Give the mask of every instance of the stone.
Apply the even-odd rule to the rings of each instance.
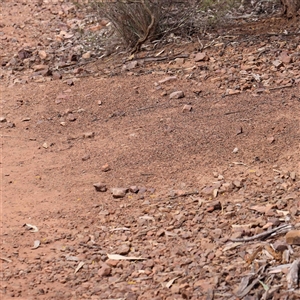
[[[87,59],[91,58],[91,51],[87,51],[89,52],[84,53],[82,56],[83,59]]]
[[[242,181],[238,180],[235,180],[234,179],[233,184],[236,188],[241,188],[243,186]]]
[[[167,77],[157,82],[160,84],[161,84],[172,81],[177,80],[177,77],[175,76],[171,76]]]
[[[48,69],[48,66],[47,65],[39,64],[41,65],[36,65],[32,67],[35,72],[43,70]]]
[[[76,68],[73,70],[73,74],[77,75],[83,73],[84,71],[84,69],[82,68]]]
[[[226,89],[225,95],[232,95],[239,94],[241,91],[240,90],[230,89]]]
[[[69,115],[68,113],[67,119],[68,121],[73,122],[77,119],[76,118],[74,114],[70,113]]]
[[[192,111],[193,107],[191,105],[187,105],[187,104],[183,106],[182,112],[188,112]]]
[[[98,275],[101,277],[106,277],[110,275],[111,273],[111,267],[109,266],[105,263],[104,262],[102,266],[98,271]]]
[[[165,235],[165,229],[163,228],[161,228],[157,231],[156,236],[159,237]]]
[[[276,68],[280,68],[278,67],[282,66],[282,61],[278,60],[274,60],[276,61],[272,61],[272,63]]]
[[[286,243],[290,245],[300,245],[300,230],[292,230],[288,232],[285,237],[286,239]]]
[[[42,59],[43,60],[47,58],[47,54],[46,51],[42,50],[38,51],[38,54],[41,60]]]
[[[183,91],[174,91],[176,92],[172,92],[169,97],[171,99],[179,99],[184,97],[185,96]]]
[[[281,61],[285,64],[290,64],[292,60],[292,57],[288,55],[289,54],[285,51],[284,51],[278,56],[280,57],[278,57],[280,61]]]
[[[294,172],[290,172],[290,177],[294,182],[296,179],[296,173]]]
[[[177,65],[183,65],[185,63],[185,59],[183,58],[176,58],[175,61]]]
[[[139,188],[136,186],[130,186],[129,191],[132,193],[138,193],[139,192]]]
[[[3,123],[7,122],[7,119],[3,116],[0,117],[0,122]]]
[[[69,79],[65,82],[70,86],[74,85],[74,83],[73,79]]]
[[[122,244],[116,251],[117,254],[124,255],[128,254],[130,251],[130,245],[128,244]]]
[[[32,56],[32,52],[29,50],[27,50],[23,49],[19,51],[18,54],[19,59],[23,60]]]
[[[288,245],[286,243],[279,241],[275,241],[275,243],[273,245],[275,251],[283,252],[283,251],[288,249]]]
[[[107,190],[107,188],[105,184],[103,183],[96,183],[92,185],[94,186],[96,191],[101,192],[106,192]]]
[[[275,137],[273,136],[271,136],[267,138],[267,141],[271,144],[275,142]]]
[[[208,58],[206,54],[206,52],[201,52],[197,53],[194,59],[196,63],[197,62],[207,60],[208,60]]]
[[[58,80],[62,79],[62,74],[58,72],[53,72],[52,75],[52,79],[54,80]]]
[[[216,210],[220,210],[222,207],[220,202],[219,201],[215,201],[211,203],[210,203],[208,207],[207,208],[207,212],[212,212]]]
[[[110,164],[105,164],[101,167],[101,171],[103,172],[107,172],[111,170],[110,166],[108,165]]]
[[[87,132],[83,134],[83,137],[86,138],[93,138],[95,136],[95,132]]]
[[[231,192],[232,192],[234,188],[234,184],[233,186],[232,182],[227,182],[223,183],[220,189],[220,191]]]
[[[131,61],[127,63],[127,64],[122,67],[122,71],[131,70],[137,67],[138,63],[138,61],[134,60],[136,61]]]
[[[104,262],[109,266],[112,267],[116,267],[118,265],[119,261],[117,260],[108,259]]]
[[[114,198],[121,198],[125,197],[126,194],[128,190],[127,188],[113,188],[112,187],[111,192]]]
[[[238,149],[239,150],[236,146],[233,150],[233,153],[238,153]]]
[[[211,186],[204,187],[201,191],[202,195],[208,196],[212,196],[216,193],[215,190],[218,191],[218,190],[221,186],[221,183],[219,182]]]
[[[9,122],[7,124],[7,128],[12,128],[16,127],[15,123]]]
[[[139,187],[139,191],[138,192],[139,194],[143,194],[147,192],[147,188],[145,187]]]
[[[90,155],[88,154],[87,154],[82,157],[82,161],[86,161],[90,159]]]

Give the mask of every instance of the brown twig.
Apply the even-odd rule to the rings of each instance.
[[[283,225],[277,227],[265,232],[249,237],[239,238],[234,239],[230,239],[230,241],[235,242],[248,242],[253,241],[257,239],[262,240],[266,238],[272,234],[275,233],[282,232],[282,229],[286,229],[287,230],[291,228],[291,225],[287,224],[283,224]]]
[[[152,13],[150,9],[145,2],[145,0],[141,0],[141,2],[145,10],[147,11],[151,18],[151,22],[147,28],[146,32],[144,36],[140,38],[139,39],[134,47],[131,52],[131,54],[133,54],[139,51],[142,45],[148,38],[151,31],[153,27],[155,22],[155,18],[153,13]]]
[[[194,191],[192,192],[188,192],[178,195],[172,196],[168,196],[172,199],[175,199],[176,198],[190,196],[194,195],[198,195],[199,193],[198,191]]]
[[[287,85],[275,87],[269,88],[269,90],[275,90],[284,88],[288,88],[293,86],[293,84],[287,84]]]

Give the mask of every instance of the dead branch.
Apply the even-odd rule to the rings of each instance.
[[[282,233],[287,231],[292,228],[292,226],[288,224],[284,224],[282,225],[265,232],[249,237],[240,238],[234,239],[230,239],[230,241],[235,242],[248,242],[256,240],[262,240],[270,236],[271,235]]]

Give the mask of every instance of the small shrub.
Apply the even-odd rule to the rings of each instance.
[[[206,27],[219,22],[230,7],[241,0],[172,0],[92,0],[93,8],[97,10],[100,15],[109,19],[120,36],[123,40],[126,46],[133,48],[133,52],[138,51],[141,45],[147,40],[159,39],[172,33],[182,36],[189,36],[195,33],[199,33],[203,27]]]
[[[141,42],[154,37],[158,34],[158,26],[161,15],[161,11],[160,7],[162,0],[158,0],[122,1],[110,1],[100,2],[96,0],[93,5],[102,15],[110,20],[119,34],[122,38],[126,45],[133,48],[138,47]]]

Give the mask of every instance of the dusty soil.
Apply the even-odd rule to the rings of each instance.
[[[299,132],[300,110],[300,70],[299,23],[278,18],[241,21],[236,25],[214,32],[195,43],[170,43],[159,49],[143,50],[135,59],[128,61],[128,54],[93,55],[90,60],[71,60],[68,46],[45,43],[51,41],[62,43],[61,27],[69,33],[71,23],[86,18],[83,12],[74,10],[68,1],[23,1],[2,1],[1,36],[1,175],[1,299],[294,299],[299,297],[298,283],[291,284],[286,275],[289,266],[273,274],[271,268],[296,261],[300,256],[299,246],[286,244],[285,232],[265,239],[255,238],[248,242],[235,242],[230,239],[253,236],[284,224],[299,228],[300,192]],[[126,193],[117,197],[111,193],[113,188],[125,188]],[[184,98],[170,98],[170,93],[183,90]],[[107,254],[119,254],[128,259],[109,259]],[[101,193],[94,188],[97,182],[107,187]],[[48,72],[40,72],[38,65],[46,65]],[[66,50],[50,52],[55,45]],[[56,65],[65,59],[65,65]],[[26,50],[31,58],[24,57]]]

